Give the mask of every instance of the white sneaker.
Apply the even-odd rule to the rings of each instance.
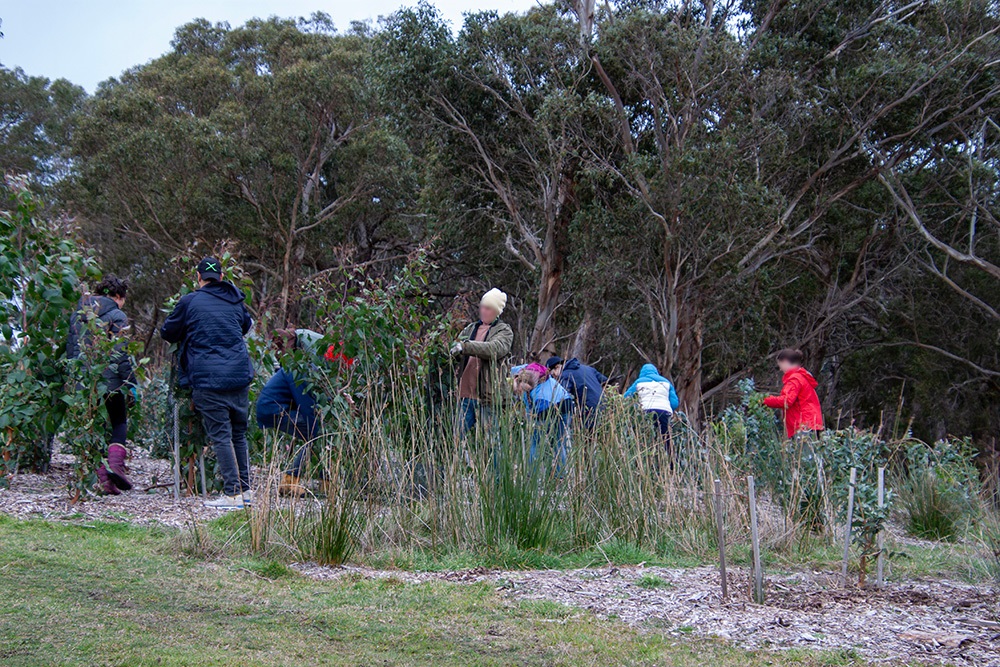
[[[252,504],[254,501],[254,492],[251,490],[247,490],[242,493],[242,499],[245,504]]]
[[[205,502],[205,507],[209,508],[229,510],[236,509],[244,509],[246,504],[242,495],[228,496],[222,495],[214,500]]]

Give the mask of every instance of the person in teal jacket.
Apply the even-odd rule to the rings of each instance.
[[[666,448],[670,450],[670,422],[673,414],[679,406],[679,398],[672,383],[666,378],[660,375],[656,367],[652,364],[644,364],[641,369],[639,376],[635,381],[624,393],[625,397],[637,396],[643,410],[654,418],[660,434],[664,437]]]

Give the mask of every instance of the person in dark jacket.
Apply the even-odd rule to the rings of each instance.
[[[316,398],[306,379],[299,376],[288,362],[288,356],[298,350],[304,353],[308,364],[339,363],[340,371],[348,371],[355,360],[343,354],[336,345],[330,345],[322,356],[318,347],[322,338],[322,334],[306,329],[284,329],[275,332],[274,341],[279,353],[286,358],[286,363],[277,370],[261,391],[256,401],[256,416],[258,425],[262,428],[281,431],[304,443],[297,452],[291,466],[282,476],[277,492],[282,495],[304,496],[308,490],[299,482],[312,450],[312,442],[319,433],[319,420],[315,410]],[[354,403],[345,391],[344,396],[349,404]]]
[[[560,382],[562,386],[574,396],[575,403],[581,411],[585,427],[589,429],[593,428],[600,410],[605,385],[608,381],[607,377],[592,367],[581,363],[576,357],[564,362],[561,357],[552,356],[545,362],[551,376]]]
[[[123,339],[116,344],[109,364],[102,374],[105,393],[104,402],[111,428],[111,432],[106,461],[97,469],[97,475],[103,491],[110,495],[117,495],[132,488],[125,462],[128,456],[126,446],[128,405],[135,398],[136,388],[132,365],[124,336],[129,326],[127,316],[122,310],[125,302],[128,286],[126,282],[110,274],[104,277],[94,290],[94,294],[84,296],[70,318],[70,329],[67,345],[67,358],[78,359],[90,339],[85,324],[95,318],[99,321],[99,325],[110,337]]]
[[[224,495],[206,506],[224,509],[242,508],[252,500],[246,435],[249,409],[249,386],[255,373],[244,337],[249,331],[253,322],[245,303],[245,295],[231,283],[222,281],[221,264],[216,258],[205,258],[197,266],[199,289],[182,297],[161,327],[161,337],[167,342],[179,344],[179,369],[182,386],[191,387],[194,406],[202,416],[206,434],[212,443],[224,483]]]

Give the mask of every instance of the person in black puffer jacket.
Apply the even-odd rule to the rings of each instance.
[[[180,344],[179,356],[181,384],[191,388],[195,407],[202,417],[206,433],[213,446],[224,481],[224,496],[206,505],[226,509],[240,508],[251,501],[248,449],[246,437],[249,407],[249,386],[255,373],[244,337],[249,331],[253,322],[245,303],[245,296],[232,284],[221,280],[221,263],[215,258],[205,258],[197,266],[199,289],[181,298],[160,329],[161,337],[167,342]]]
[[[80,357],[82,347],[87,346],[89,334],[83,327],[84,322],[96,317],[101,323],[101,327],[113,338],[123,338],[115,345],[112,359],[102,374],[105,387],[104,401],[111,426],[111,435],[108,448],[107,461],[98,468],[97,475],[104,492],[110,495],[117,495],[132,488],[125,462],[128,455],[126,447],[128,405],[135,396],[135,380],[131,361],[124,336],[129,326],[127,317],[121,309],[124,305],[128,286],[126,282],[110,274],[103,278],[96,287],[93,295],[84,296],[70,318],[70,330],[67,342],[67,357],[73,360]]]

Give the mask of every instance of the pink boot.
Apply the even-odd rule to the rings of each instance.
[[[105,494],[110,495],[120,495],[121,492],[111,480],[105,465],[102,464],[98,469],[96,473],[100,483],[100,485]]]
[[[127,476],[127,469],[125,463],[127,456],[127,451],[123,445],[115,443],[109,446],[107,459],[108,463],[107,475],[111,482],[119,489],[123,491],[131,490],[133,486]]]

